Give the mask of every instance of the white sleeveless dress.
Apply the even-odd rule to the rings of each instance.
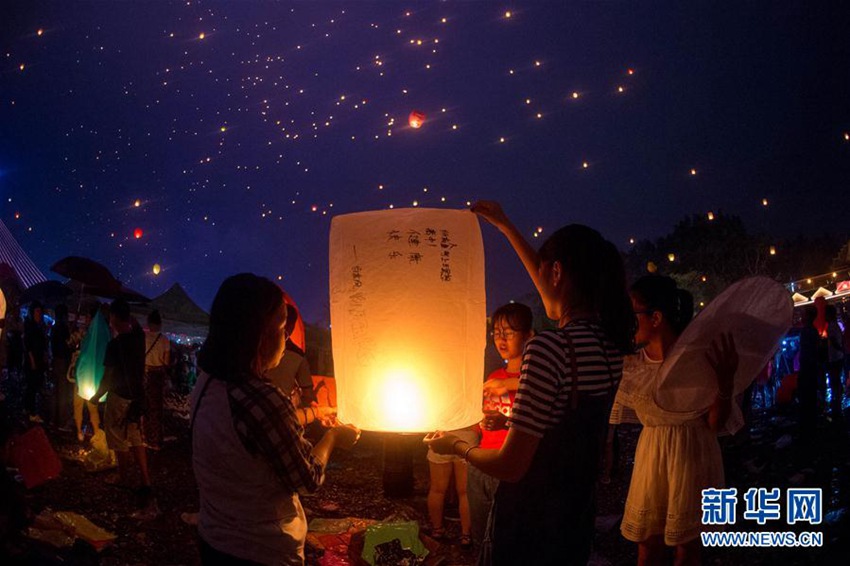
[[[614,424],[629,422],[643,424],[636,450],[633,471],[620,532],[627,540],[642,542],[654,535],[663,535],[665,544],[672,546],[686,543],[698,537],[700,532],[708,529],[701,524],[701,490],[724,487],[724,474],[721,454],[716,434],[710,430],[704,416],[705,412],[675,413],[663,410],[655,403],[653,395],[661,362],[650,360],[643,351],[635,355],[625,357],[623,377],[616,395],[609,423]]]

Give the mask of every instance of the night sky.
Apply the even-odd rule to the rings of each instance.
[[[850,36],[846,6],[817,2],[440,2],[38,2],[6,0],[0,10],[0,217],[46,276],[52,263],[67,255],[85,255],[106,264],[125,284],[153,297],[177,281],[206,309],[225,276],[249,270],[279,281],[301,306],[308,321],[328,321],[328,231],[334,214],[397,207],[461,207],[479,198],[499,199],[524,233],[541,240],[563,223],[591,224],[626,251],[630,240],[663,236],[686,214],[735,213],[750,227],[780,238],[806,231],[847,230],[850,159]],[[507,244],[489,226],[484,228],[489,309],[532,290]],[[407,119],[414,110],[426,115],[421,128],[411,128]]]

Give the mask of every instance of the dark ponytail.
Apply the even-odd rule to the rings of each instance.
[[[660,312],[668,322],[673,330],[677,335],[682,333],[693,317],[694,303],[693,296],[689,291],[677,287],[676,281],[669,277],[660,275],[647,275],[639,279],[633,284],[631,291],[648,310]]]
[[[563,227],[551,235],[539,250],[540,260],[547,262],[559,261],[571,284],[576,302],[586,305],[596,313],[608,339],[624,354],[634,352],[634,336],[637,324],[627,289],[625,269],[620,254],[614,245],[602,237],[600,233],[586,226],[575,224]]]

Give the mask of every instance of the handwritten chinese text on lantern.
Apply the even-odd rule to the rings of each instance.
[[[421,127],[424,123],[426,115],[420,111],[414,110],[409,115],[409,124],[412,128],[417,129]]]
[[[416,432],[459,429],[477,422],[481,416],[481,388],[486,331],[483,246],[478,220],[468,211],[415,208],[349,214],[336,217],[332,222],[330,238],[330,281],[332,336],[339,418],[369,431]]]

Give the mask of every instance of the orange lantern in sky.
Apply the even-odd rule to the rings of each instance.
[[[136,228],[133,233],[135,239],[141,239],[143,235],[143,230],[140,228]]]
[[[425,120],[426,116],[422,111],[415,110],[410,113],[409,118],[409,123],[410,127],[416,129],[420,128],[423,124]]]

